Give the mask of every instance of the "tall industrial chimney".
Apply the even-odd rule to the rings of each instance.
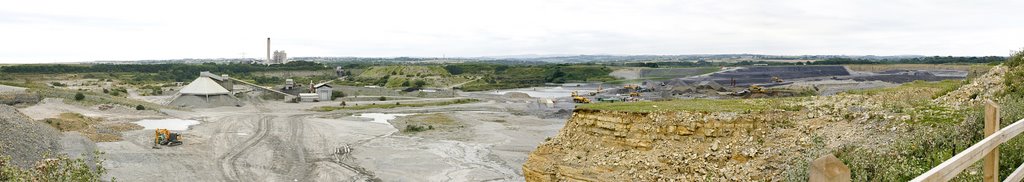
[[[269,37],[267,39],[267,58],[266,62],[267,64],[271,64],[272,59],[271,54],[271,47],[270,49],[271,41]]]

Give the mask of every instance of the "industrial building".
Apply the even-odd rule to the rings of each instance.
[[[271,52],[271,41],[269,37],[267,39],[267,46],[266,44],[267,52],[267,58],[264,63],[267,64],[283,64],[288,62],[287,59],[287,53],[283,50],[278,50]]]
[[[318,96],[320,101],[330,101],[332,96],[332,90],[333,92],[332,86],[326,84],[326,83],[323,83],[315,85],[314,84],[313,88]]]
[[[233,84],[229,78],[224,78],[228,75],[219,76],[206,72],[202,72],[198,78],[182,88],[169,104],[172,106],[185,107],[202,108],[228,106],[241,106],[242,103],[232,95],[230,89]]]
[[[273,56],[273,64],[282,64],[287,63],[287,54],[285,51],[281,50],[276,50],[278,51],[274,51]]]

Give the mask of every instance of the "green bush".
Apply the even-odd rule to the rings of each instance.
[[[81,101],[81,100],[85,99],[85,95],[83,93],[79,92],[74,95],[74,99],[77,101]]]
[[[66,155],[59,155],[55,157],[44,156],[45,160],[39,161],[35,167],[30,169],[25,169],[12,165],[10,156],[0,156],[0,181],[82,181],[93,182],[106,181],[101,179],[107,170],[103,167],[103,160],[99,158],[100,152],[95,152],[91,161],[97,161],[93,164],[89,164],[84,158],[71,159]],[[89,167],[94,165],[94,168]],[[114,179],[109,180],[114,182]]]
[[[331,95],[331,100],[334,100],[339,97],[344,97],[346,96],[344,92],[340,91],[334,90]]]
[[[388,99],[386,97],[382,96],[377,99],[380,101],[385,101]]]
[[[134,108],[136,108],[136,110],[145,110],[146,108],[142,105],[138,105]]]
[[[1009,70],[1008,71],[1004,78],[1004,83],[1006,87],[1005,93],[1010,94],[1016,95],[1020,95],[1024,94],[1024,50],[1016,52],[1009,57],[1005,63]]]
[[[407,132],[419,132],[429,130],[434,128],[431,126],[427,126],[411,125],[407,125],[404,131]]]

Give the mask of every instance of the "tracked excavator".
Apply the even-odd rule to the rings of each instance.
[[[180,134],[171,132],[169,130],[165,129],[156,129],[155,132],[154,140],[154,144],[153,148],[158,149],[160,145],[167,146],[175,146],[183,144],[183,142],[179,140],[180,138]]]

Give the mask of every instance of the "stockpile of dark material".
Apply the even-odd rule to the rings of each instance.
[[[61,147],[60,140],[61,133],[55,129],[41,122],[34,121],[30,118],[17,111],[14,107],[0,104],[0,154],[11,157],[11,162],[16,165],[27,168],[32,166],[35,162],[41,160],[44,153],[55,154],[60,151]]]
[[[963,79],[966,77],[954,76],[937,76],[927,71],[919,71],[897,70],[890,71],[880,72],[876,75],[872,75],[851,77],[849,78],[858,81],[881,81],[893,83],[902,83],[911,82],[916,80],[929,81],[938,81],[952,79]]]
[[[754,84],[772,83],[771,77],[777,77],[784,80],[792,79],[818,77],[843,76],[851,75],[844,66],[760,66],[758,67],[748,67],[731,71],[716,73],[712,74],[710,79],[723,85],[731,85],[734,79],[737,86],[746,86]]]

